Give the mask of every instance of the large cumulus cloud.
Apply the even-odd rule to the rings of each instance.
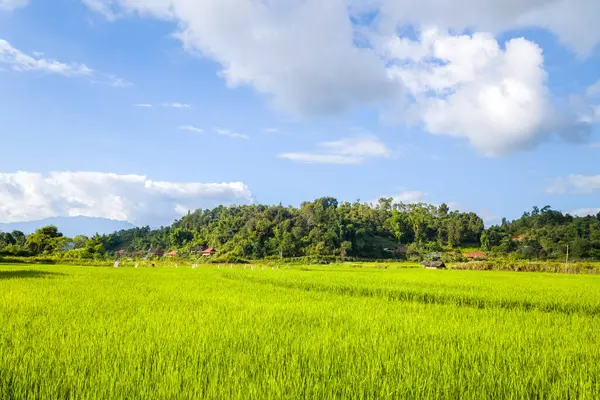
[[[53,172],[45,174],[26,172],[0,173],[0,222],[13,222],[39,219],[54,216],[95,216],[127,221],[140,225],[155,225],[168,224],[189,210],[214,207],[220,204],[246,204],[252,202],[252,196],[247,186],[240,182],[218,183],[181,183],[154,181],[143,176],[93,172]]]

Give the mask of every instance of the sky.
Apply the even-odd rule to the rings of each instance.
[[[343,201],[373,201],[383,196],[406,202],[447,203],[457,210],[478,212],[488,225],[498,223],[501,217],[516,218],[534,206],[548,206],[577,215],[600,212],[600,24],[600,1],[581,0],[295,0],[0,0],[0,222],[17,222],[57,216],[94,216],[128,221],[138,225],[163,225],[197,208],[256,203],[293,205],[327,195]]]

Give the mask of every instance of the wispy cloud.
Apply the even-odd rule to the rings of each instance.
[[[398,203],[411,204],[419,203],[423,201],[427,194],[424,192],[416,190],[404,190],[392,196],[382,196],[375,200],[368,201],[367,203],[375,205],[378,204],[380,198],[392,198],[392,202],[396,204]]]
[[[230,130],[218,128],[214,131],[219,135],[226,136],[234,138],[248,140],[250,136],[243,134],[241,134]]]
[[[182,130],[197,133],[201,133],[205,132],[201,129],[191,125],[183,125],[185,126],[180,126],[179,129]]]
[[[108,85],[121,88],[122,87],[127,87],[132,86],[132,83],[121,78],[119,78],[113,75],[106,75],[105,77],[108,84]],[[100,82],[98,83],[102,83],[104,82]]]
[[[318,143],[319,150],[315,152],[290,152],[279,154],[277,157],[301,163],[338,164],[361,164],[369,158],[381,158],[390,157],[392,153],[383,142],[373,135],[365,135],[333,141]]]
[[[96,72],[84,64],[74,63],[64,63],[56,60],[43,58],[38,51],[33,55],[29,55],[22,52],[14,47],[6,40],[0,39],[0,63],[8,66],[14,71],[22,72],[27,71],[40,71],[68,76],[91,76]]]
[[[340,140],[320,143],[319,146],[323,148],[328,152],[336,154],[356,156],[367,157],[387,157],[391,156],[391,152],[384,143],[374,136],[370,135],[362,136],[342,139]]]
[[[550,184],[545,191],[549,194],[590,194],[595,191],[600,189],[600,175],[589,175],[591,176],[573,174],[566,177],[561,177],[550,180]]]
[[[598,81],[588,87],[587,92],[588,96],[592,97],[599,96],[600,94],[600,80],[598,80]]]
[[[94,83],[106,84],[117,87],[122,87],[132,85],[128,82],[111,74],[100,73],[82,63],[67,63],[44,57],[45,53],[36,51],[30,55],[23,52],[14,47],[6,40],[0,39],[0,64],[15,72],[27,72],[36,71],[60,75],[67,77],[85,77]]]
[[[329,154],[305,153],[283,153],[278,155],[278,157],[283,159],[287,159],[291,161],[302,163],[313,164],[361,164],[364,160],[360,157],[345,156],[341,155]]]
[[[600,213],[600,208],[580,208],[569,212],[570,215],[582,217],[589,216],[594,216]]]
[[[29,2],[29,0],[0,0],[0,11],[11,11],[17,8],[23,7],[27,5]]]
[[[271,128],[267,128],[263,129],[263,132],[270,134],[277,135],[288,135],[289,133],[278,128],[270,127]]]
[[[219,128],[215,128],[213,133],[223,136],[232,137],[232,138],[248,140],[249,136],[235,132],[230,130]],[[201,128],[191,125],[183,125],[178,128],[181,130],[196,133],[204,133],[205,131]]]
[[[183,109],[188,109],[192,107],[192,105],[191,104],[183,103],[179,103],[176,102],[172,103],[164,103],[163,102],[162,107],[168,108]]]
[[[160,107],[164,108],[181,109],[188,109],[192,108],[192,104],[173,102],[175,103],[164,103],[160,104],[144,103],[140,103],[134,104],[135,107],[148,108]]]

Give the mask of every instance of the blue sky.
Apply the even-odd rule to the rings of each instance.
[[[190,208],[249,202],[294,204],[322,196],[367,201],[386,195],[405,201],[446,202],[462,210],[477,211],[491,224],[500,216],[514,218],[535,205],[549,205],[567,212],[586,213],[600,208],[599,138],[597,124],[600,119],[600,67],[600,30],[567,23],[600,8],[580,0],[565,8],[562,0],[547,0],[545,8],[491,1],[486,9],[464,0],[466,11],[457,15],[434,11],[441,0],[426,0],[421,11],[413,0],[376,2],[363,10],[364,2],[337,0],[326,6],[315,0],[285,0],[276,5],[244,0],[194,2],[189,0],[130,1],[80,0],[0,0],[0,108],[2,112],[2,156],[0,160],[0,223],[62,215],[83,215],[125,219],[138,224],[163,224]]]

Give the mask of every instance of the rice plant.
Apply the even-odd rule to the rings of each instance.
[[[316,267],[286,269],[205,266],[170,268],[108,268],[61,266],[0,266],[0,399],[41,398],[166,399],[183,398],[236,399],[293,398],[406,398],[410,399],[505,398],[600,398],[600,277],[588,275],[527,274],[487,271],[429,271],[417,269],[371,269]]]

